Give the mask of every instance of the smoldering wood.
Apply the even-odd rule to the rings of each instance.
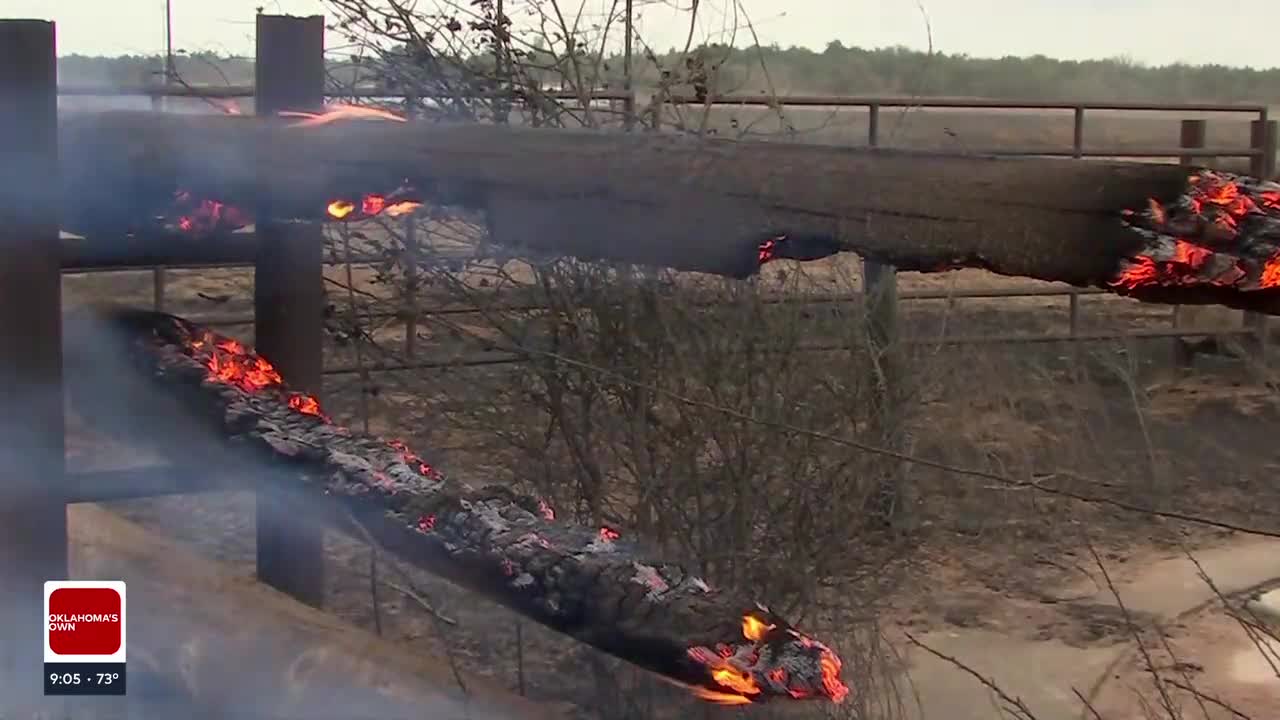
[[[984,267],[999,273],[1088,285],[1104,283],[1140,244],[1117,220],[1121,210],[1143,207],[1148,199],[1174,197],[1185,187],[1188,169],[1171,165],[930,153],[775,142],[709,140],[664,134],[362,121],[297,128],[292,120],[122,112],[64,116],[61,124],[69,229],[80,234],[114,232],[164,211],[176,188],[246,207],[270,193],[278,213],[314,219],[334,198],[358,198],[365,192],[388,192],[406,182],[430,198],[491,209],[497,240],[555,252],[740,276],[754,272],[754,249],[764,236],[785,234],[910,270],[930,271],[961,266]]]
[[[401,445],[347,430],[320,417],[290,408],[280,392],[252,392],[210,377],[209,368],[189,352],[189,338],[204,336],[204,330],[176,317],[155,312],[111,310],[84,314],[69,323],[77,337],[68,340],[73,356],[129,357],[121,388],[103,388],[90,377],[72,387],[73,408],[92,427],[123,433],[130,444],[152,438],[160,451],[169,444],[175,462],[222,463],[253,482],[298,497],[297,512],[315,513],[314,521],[359,528],[396,556],[485,596],[555,630],[678,682],[714,692],[727,692],[713,674],[719,658],[735,657],[760,691],[753,701],[777,697],[833,697],[824,681],[822,660],[831,652],[746,597],[736,597],[713,588],[680,565],[653,558],[636,542],[603,538],[598,529],[545,519],[538,501],[501,486],[474,487],[443,476]],[[764,619],[778,629],[760,643],[744,638],[743,620],[747,613]],[[146,396],[140,385],[153,383],[162,390],[154,402],[130,403],[134,427],[120,419],[120,391],[132,400]],[[105,322],[111,330],[84,331],[93,322]]]

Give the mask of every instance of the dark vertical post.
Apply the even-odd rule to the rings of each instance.
[[[1180,124],[1180,132],[1179,147],[1189,149],[1205,148],[1207,135],[1207,121],[1202,119],[1183,119]],[[1184,337],[1173,337],[1171,341],[1174,365],[1178,367],[1189,367],[1194,361],[1190,345]],[[1171,314],[1171,325],[1174,330],[1183,328],[1188,312],[1184,305],[1174,305]],[[1178,162],[1184,166],[1198,165],[1202,159],[1191,155],[1181,155]]]
[[[68,578],[62,364],[55,24],[37,20],[4,20],[0,22],[0,410],[0,694],[19,693],[25,687],[38,698],[44,580]]]
[[[1083,106],[1078,106],[1074,108],[1073,119],[1073,157],[1080,160],[1083,156],[1085,112],[1086,108]]]
[[[869,329],[874,350],[879,353],[887,364],[892,354],[886,352],[894,343],[897,308],[897,293],[896,270],[893,266],[867,260],[863,264],[864,293]],[[875,147],[879,146],[879,106],[873,103],[869,107],[868,146]]]
[[[1259,154],[1251,158],[1251,174],[1261,179],[1273,180],[1276,176],[1277,150],[1278,135],[1277,122],[1266,118],[1266,111],[1263,109],[1258,120],[1251,122],[1250,143],[1251,149],[1257,150]],[[1268,316],[1260,313],[1246,312],[1243,319],[1245,327],[1253,330],[1258,344],[1259,359],[1266,363],[1269,340],[1270,323]]]
[[[324,290],[322,274],[323,240],[320,225],[272,219],[271,199],[265,197],[256,212],[259,246],[254,280],[255,342],[258,351],[273,363],[287,382],[296,389],[318,395],[321,389]],[[256,26],[255,103],[257,115],[272,116],[283,110],[319,110],[325,102],[324,27],[322,16],[299,17],[258,14]],[[319,606],[323,603],[323,572],[322,531],[316,523],[303,526],[279,498],[259,493],[257,507],[257,571],[260,579],[310,605]]]
[[[629,131],[633,129],[635,120],[635,94],[633,78],[633,55],[634,15],[633,0],[625,0],[624,14],[624,28],[623,79],[625,96],[624,103],[624,128]]]
[[[509,39],[507,35],[507,18],[505,11],[504,0],[496,0],[494,37],[495,43],[495,62],[499,96],[495,104],[494,121],[500,124],[509,124],[515,86],[512,59],[508,53],[509,47]]]
[[[880,372],[877,396],[879,406],[874,420],[878,425],[879,441],[887,445],[897,443],[900,422],[898,356],[899,349],[896,342],[897,306],[898,299],[896,270],[893,266],[865,259],[863,265],[864,301],[868,346]],[[898,527],[904,518],[902,481],[904,476],[899,463],[884,468],[874,509],[886,526]],[[874,103],[868,106],[868,146],[877,148],[880,143],[880,106]]]

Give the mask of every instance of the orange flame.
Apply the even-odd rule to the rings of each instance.
[[[712,670],[712,677],[717,683],[738,693],[745,698],[759,694],[761,691],[750,674],[726,666]]]
[[[407,121],[404,117],[390,111],[364,106],[339,104],[330,106],[326,111],[319,113],[296,111],[282,111],[278,114],[285,117],[293,117],[304,118],[300,121],[293,124],[289,127],[313,127],[346,120],[359,119],[379,119],[403,123]]]
[[[385,195],[371,193],[363,196],[358,207],[355,203],[348,200],[334,200],[327,205],[326,212],[332,219],[341,220],[351,218],[359,209],[359,217],[371,217],[382,214],[392,217],[398,217],[412,212],[421,207],[422,203],[410,200],[390,202]]]
[[[356,206],[349,201],[339,200],[328,203],[327,212],[332,218],[340,220],[348,216],[355,211]]]
[[[775,624],[767,624],[759,619],[752,615],[748,614],[743,616],[742,629],[743,636],[748,640],[755,642],[762,640],[767,632],[776,628]]]
[[[421,207],[422,203],[414,201],[402,201],[387,206],[382,212],[391,217],[398,217],[412,212]]]
[[[742,695],[715,691],[700,687],[692,687],[691,690],[697,698],[717,704],[731,706],[748,704],[753,703],[751,699]]]
[[[701,699],[724,705],[741,705],[755,702],[764,692],[764,688],[757,684],[754,675],[738,663],[743,653],[752,650],[748,645],[735,650],[720,644],[718,655],[708,648],[699,646],[687,649],[689,657],[707,668],[711,678],[720,688],[709,688],[675,683],[690,689],[693,694]],[[790,677],[786,667],[775,667],[767,671],[765,676],[772,690],[783,690],[794,699],[801,700],[825,696],[838,705],[850,694],[850,690],[840,679],[842,663],[836,654],[824,645],[794,630],[787,630],[802,646],[816,651],[821,688],[812,688],[803,683],[796,686],[789,686]],[[744,619],[743,636],[763,639],[774,626],[765,624],[757,618],[747,615]],[[757,663],[758,654],[745,662],[752,664]]]

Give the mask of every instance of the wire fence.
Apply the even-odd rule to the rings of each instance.
[[[681,109],[723,107],[787,108],[792,107],[861,108],[867,112],[866,146],[880,147],[883,109],[902,108],[1062,111],[1072,112],[1072,144],[1068,147],[995,147],[970,152],[1007,156],[1139,159],[1175,159],[1186,165],[1209,164],[1219,158],[1248,158],[1251,174],[1268,179],[1276,175],[1277,129],[1267,106],[1251,104],[1086,102],[1080,101],[1019,101],[961,98],[915,98],[863,96],[792,96],[777,98],[760,95],[729,95],[704,98],[671,95],[660,98],[657,107]],[[1060,297],[1067,302],[1068,330],[1062,333],[947,336],[926,339],[898,338],[901,343],[980,344],[1067,342],[1077,343],[1136,338],[1229,337],[1254,336],[1264,350],[1268,340],[1267,318],[1242,312],[1239,326],[1187,327],[1180,308],[1171,309],[1166,327],[1127,328],[1110,331],[1086,331],[1081,324],[1080,297],[1107,294],[1105,290],[1070,287],[957,288],[944,291],[898,291],[889,272],[893,302],[1038,297]],[[1207,119],[1181,119],[1179,145],[1141,147],[1119,146],[1087,146],[1084,139],[1088,112],[1149,112],[1162,116],[1192,113],[1227,113],[1251,118],[1249,145],[1206,147]],[[488,353],[478,357],[430,359],[414,359],[418,320],[435,315],[477,313],[477,308],[412,308],[407,311],[369,313],[368,318],[405,321],[405,362],[329,368],[325,374],[336,375],[397,370],[496,365],[522,362],[527,358],[513,353]],[[60,86],[60,96],[146,96],[158,107],[164,97],[220,99],[253,97],[252,86],[201,87],[150,85],[133,87]],[[167,299],[166,269],[247,266],[243,263],[178,263],[152,267],[154,308],[164,309]],[[552,93],[551,98],[564,101],[622,103],[629,111],[637,104],[635,94],[612,91]],[[399,99],[412,103],[431,100],[384,88],[360,87],[334,90],[334,98]],[[864,295],[778,298],[767,302],[823,304],[864,302]],[[209,324],[226,326],[252,324],[252,315],[212,318]],[[520,304],[485,308],[489,312],[532,311],[545,308]],[[76,266],[74,260],[64,272],[97,272],[125,268]],[[374,265],[383,259],[362,255],[341,261]],[[404,233],[413,234],[413,217],[405,217]],[[653,125],[660,126],[660,113],[653,113]]]

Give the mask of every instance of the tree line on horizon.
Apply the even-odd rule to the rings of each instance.
[[[636,57],[633,85],[642,92],[664,84],[678,91],[687,81],[691,55],[709,76],[712,92],[792,94],[946,96],[1039,100],[1075,98],[1104,101],[1201,102],[1245,102],[1280,104],[1280,68],[1263,69],[1183,64],[1149,66],[1124,58],[1081,61],[1059,60],[1042,56],[991,58],[925,52],[899,47],[872,49],[847,46],[834,40],[823,50],[773,45],[744,50],[712,45],[693,49],[688,56],[677,50]],[[63,84],[129,86],[162,82],[164,64],[161,55],[104,57],[72,55],[59,58],[59,78]],[[204,52],[178,55],[175,69],[184,82],[193,85],[247,85],[253,82],[253,60]],[[526,55],[527,64],[546,68],[532,73],[550,85],[567,76],[567,60],[541,57],[534,51]],[[612,57],[600,62],[594,84],[599,88],[622,88],[622,58]],[[483,57],[467,63],[477,68],[491,66]],[[332,70],[339,72],[347,63],[335,59]]]

